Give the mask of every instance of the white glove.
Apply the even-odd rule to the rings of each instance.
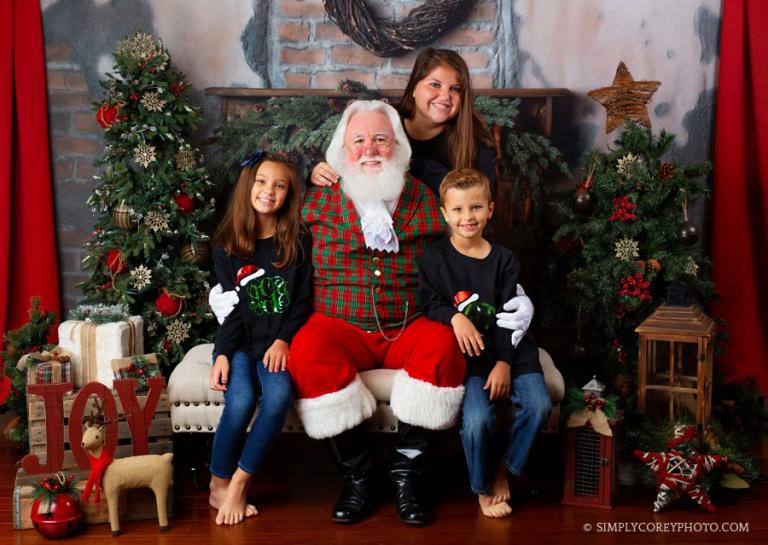
[[[221,284],[218,284],[210,290],[208,301],[210,307],[216,317],[219,324],[221,325],[239,302],[238,293],[234,290],[224,292]]]
[[[529,297],[526,296],[522,286],[517,284],[517,296],[504,303],[503,310],[508,312],[497,313],[497,326],[507,329],[512,330],[511,343],[515,348],[528,330],[534,314],[534,307]]]

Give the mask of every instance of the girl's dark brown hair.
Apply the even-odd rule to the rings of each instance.
[[[299,240],[299,234],[302,228],[300,218],[300,193],[298,177],[294,164],[287,158],[265,152],[263,157],[252,166],[243,167],[232,193],[227,211],[212,239],[223,247],[228,254],[244,259],[249,259],[253,254],[257,237],[257,213],[251,204],[251,193],[259,167],[265,162],[279,163],[285,166],[289,172],[289,186],[284,204],[276,213],[276,231],[274,237],[279,261],[272,264],[279,268],[285,268],[295,263],[302,249]]]
[[[403,118],[410,119],[415,115],[416,104],[413,96],[416,85],[425,78],[437,67],[446,66],[455,70],[459,77],[462,98],[459,111],[455,117],[447,122],[445,128],[450,155],[453,160],[453,168],[470,168],[474,166],[477,151],[475,142],[479,140],[494,150],[494,145],[489,129],[475,109],[471,80],[468,68],[462,57],[454,51],[445,49],[426,48],[420,51],[417,57],[407,85],[397,109]]]

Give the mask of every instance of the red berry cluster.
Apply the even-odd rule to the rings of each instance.
[[[636,209],[638,205],[632,202],[628,196],[623,196],[614,198],[614,211],[608,219],[610,221],[620,221],[624,222],[629,221],[633,221],[637,219],[637,215],[632,212],[632,210]]]
[[[613,340],[612,343],[613,347],[616,349],[617,355],[617,359],[618,363],[622,363],[626,360],[627,356],[626,352],[624,350],[623,346],[621,342],[617,340]]]
[[[605,404],[605,400],[599,397],[592,392],[584,393],[584,402],[588,409],[593,411],[597,409],[602,409]]]
[[[652,297],[649,291],[650,283],[643,274],[638,272],[621,279],[621,288],[619,295],[623,297],[635,297],[641,301],[651,301]]]

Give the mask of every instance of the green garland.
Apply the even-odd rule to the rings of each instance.
[[[33,493],[33,499],[44,498],[41,503],[50,507],[53,503],[59,494],[68,494],[74,499],[79,501],[79,493],[76,488],[77,479],[71,473],[65,476],[63,472],[59,471],[58,473],[41,478],[35,486]]]
[[[130,310],[127,304],[106,305],[104,304],[83,304],[69,312],[69,319],[92,322],[97,325],[121,321],[126,321],[130,316]]]

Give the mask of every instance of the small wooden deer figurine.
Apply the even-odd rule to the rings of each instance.
[[[94,494],[94,504],[100,501],[100,489],[104,490],[107,500],[112,537],[120,535],[118,504],[120,494],[123,490],[146,487],[150,488],[154,493],[156,500],[160,531],[167,531],[169,527],[167,512],[167,496],[173,473],[172,462],[173,454],[134,456],[113,460],[111,454],[103,448],[105,440],[104,424],[97,424],[93,412],[83,431],[82,446],[89,454],[91,465],[91,472],[80,500],[85,503],[93,490]],[[100,413],[102,408],[96,403]]]

